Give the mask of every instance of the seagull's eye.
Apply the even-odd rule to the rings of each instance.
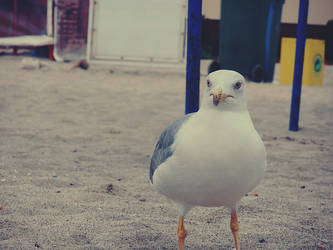
[[[208,79],[207,81],[207,87],[211,87],[212,85],[212,84]]]
[[[242,85],[242,83],[240,82],[236,82],[234,85],[235,90],[236,89],[240,89]]]

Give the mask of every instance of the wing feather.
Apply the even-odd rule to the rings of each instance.
[[[151,159],[150,168],[150,179],[153,184],[153,177],[154,173],[159,166],[164,162],[173,154],[172,148],[173,142],[174,144],[175,137],[178,132],[180,128],[188,119],[191,115],[192,114],[188,114],[170,124],[162,133],[156,145],[153,155]]]

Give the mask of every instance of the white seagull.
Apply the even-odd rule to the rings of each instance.
[[[195,206],[215,207],[224,206],[231,209],[231,216],[230,227],[234,238],[236,250],[239,250],[238,233],[239,228],[236,209],[238,201],[254,188],[264,176],[266,165],[266,153],[264,145],[253,124],[247,109],[246,94],[246,85],[244,77],[237,72],[226,70],[219,70],[208,75],[206,88],[199,111],[185,116],[169,125],[160,137],[151,160],[150,171],[150,180],[157,191],[175,202],[179,210],[179,222],[177,231],[178,239],[178,249],[184,249],[184,243],[187,232],[184,227],[184,217],[191,208]]]

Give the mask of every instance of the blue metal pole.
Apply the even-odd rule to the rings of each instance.
[[[294,74],[293,83],[291,105],[289,126],[289,130],[294,131],[298,131],[299,127],[298,125],[299,119],[299,115],[301,96],[302,81],[303,67],[304,55],[306,36],[306,32],[307,20],[308,12],[309,0],[300,0],[299,7],[298,25],[297,32],[297,39],[295,61]]]
[[[187,53],[186,76],[186,89],[185,112],[186,114],[198,111],[199,107],[199,101],[200,79],[200,68],[201,46],[201,27],[202,5],[202,0],[188,0],[188,15],[187,48]]]

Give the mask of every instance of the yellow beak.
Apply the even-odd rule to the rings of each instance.
[[[214,91],[216,92],[209,94],[212,95],[213,95],[213,102],[216,106],[220,103],[224,101],[229,97],[232,97],[233,99],[234,96],[227,94],[223,93],[222,88],[219,88]]]

